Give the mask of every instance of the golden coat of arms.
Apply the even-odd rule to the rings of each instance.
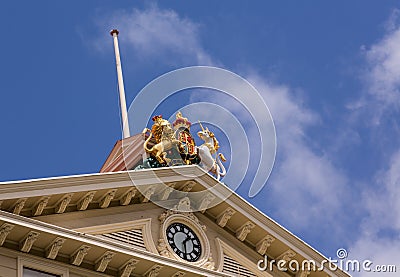
[[[222,153],[217,153],[219,148],[219,144],[213,132],[209,131],[207,127],[206,129],[200,124],[202,130],[197,133],[198,137],[205,142],[201,145],[197,147],[190,130],[192,123],[179,112],[177,112],[175,121],[171,124],[160,115],[152,117],[153,123],[152,129],[145,128],[142,133],[146,138],[144,144],[144,149],[149,156],[144,160],[142,165],[138,166],[136,169],[184,165],[198,164],[207,171],[215,175],[218,180],[227,174],[222,162],[226,161]],[[150,143],[154,146],[149,147]]]
[[[181,143],[181,154],[182,158],[185,162],[185,164],[199,164],[199,159],[196,150],[196,146],[195,141],[190,132],[191,122],[186,118],[182,116],[181,112],[176,113],[176,119],[172,124],[175,131],[175,136]]]

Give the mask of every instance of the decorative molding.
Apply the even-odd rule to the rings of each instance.
[[[160,271],[161,270],[163,266],[159,265],[155,265],[149,269],[144,275],[146,277],[155,277],[159,275]]]
[[[237,239],[241,240],[239,241],[243,241],[245,240],[247,236],[255,226],[255,224],[249,221],[248,221],[239,228],[237,229],[236,234]]]
[[[113,190],[109,190],[101,199],[99,204],[100,208],[107,208],[110,204],[110,203],[114,197],[117,190],[118,189],[111,189]]]
[[[106,251],[95,263],[95,270],[99,272],[104,272],[106,269],[109,263],[115,255],[116,253],[110,251]]]
[[[168,250],[166,240],[163,238],[159,238],[158,241],[157,249],[160,255],[164,257],[172,258],[171,252]]]
[[[215,264],[212,257],[210,256],[207,260],[201,267],[202,267],[209,270],[215,270]]]
[[[168,183],[166,188],[160,193],[159,200],[164,201],[164,200],[168,200],[168,199],[170,195],[174,190],[176,185],[176,183]]]
[[[27,253],[30,251],[34,243],[37,239],[38,238],[40,233],[34,231],[30,231],[19,243],[20,251]]]
[[[125,206],[130,204],[131,200],[135,195],[137,191],[137,189],[136,188],[132,188],[130,189],[121,197],[120,201],[120,205]]]
[[[15,225],[7,223],[5,223],[1,225],[0,230],[0,245],[1,247],[4,243],[7,237],[11,231],[14,227]]]
[[[187,212],[191,213],[192,211],[190,200],[188,197],[185,197],[181,199],[178,204],[174,206],[173,210],[180,212]]]
[[[141,199],[141,203],[146,203],[150,201],[151,196],[155,193],[156,189],[156,186],[152,186],[150,187],[144,192],[142,197]]]
[[[256,251],[261,255],[265,255],[268,249],[275,240],[274,236],[268,235],[265,237],[256,244]]]
[[[23,208],[27,199],[28,198],[22,198],[18,199],[13,208],[13,212],[11,213],[18,215],[19,215]]]
[[[185,182],[185,183],[182,188],[182,190],[181,188],[182,192],[190,192],[192,189],[196,184],[196,182],[191,180],[192,181],[189,181]]]
[[[211,203],[216,197],[211,193],[207,193],[200,202],[198,209],[203,213],[208,209]]]
[[[50,196],[44,196],[46,197],[42,197],[35,206],[33,210],[32,211],[32,215],[35,216],[40,216],[42,213],[44,209],[47,205],[50,198]]]
[[[71,264],[78,266],[81,264],[84,258],[87,254],[91,247],[86,245],[83,245],[77,249],[72,255],[71,260]]]
[[[286,261],[287,264],[289,262],[295,257],[296,253],[296,252],[291,249],[290,249],[286,251],[277,257],[276,260],[282,260]]]
[[[62,198],[57,204],[55,209],[55,213],[56,213],[60,214],[65,212],[66,209],[71,201],[73,194],[74,193],[67,193],[69,194],[65,194]]]
[[[216,223],[221,227],[225,227],[227,223],[230,219],[236,212],[233,208],[229,207],[230,208],[225,209],[225,211],[220,214],[217,218]]]
[[[97,191],[91,191],[86,194],[81,199],[78,203],[77,205],[77,209],[81,211],[86,210],[88,206],[93,199],[96,192]]]
[[[66,239],[59,237],[58,237],[47,247],[46,252],[46,258],[51,259],[55,259],[58,254],[59,251],[64,243]]]
[[[119,277],[130,277],[132,272],[135,268],[135,266],[138,262],[138,260],[132,259],[131,259],[120,268],[119,273]]]
[[[206,226],[201,224],[199,220],[193,213],[191,207],[190,200],[188,197],[184,197],[179,201],[177,205],[175,205],[172,209],[168,210],[167,210],[159,216],[159,221],[160,219],[161,224],[164,224],[165,220],[171,216],[174,215],[180,215],[188,218],[201,226],[202,229],[205,230]]]

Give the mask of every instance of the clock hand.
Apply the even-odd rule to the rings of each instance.
[[[184,250],[185,254],[187,254],[186,242],[190,239],[188,235],[183,241],[182,244],[183,242]]]

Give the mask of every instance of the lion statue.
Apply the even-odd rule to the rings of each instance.
[[[175,138],[174,131],[170,124],[167,120],[163,119],[161,115],[155,116],[151,119],[155,122],[154,123],[151,130],[145,128],[142,133],[144,135],[150,131],[148,138],[144,141],[144,148],[146,152],[154,156],[160,164],[166,164],[168,165],[171,161],[171,159],[167,158],[167,151],[172,149],[176,149],[179,151],[181,148],[181,142]],[[152,148],[148,148],[148,143],[154,135],[156,143]]]

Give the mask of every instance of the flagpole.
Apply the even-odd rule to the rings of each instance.
[[[123,136],[124,139],[130,137],[130,135],[128,117],[126,102],[124,85],[122,71],[120,56],[118,40],[118,37],[119,31],[115,29],[114,29],[110,31],[111,36],[113,37],[115,54],[116,64],[118,82],[119,92],[120,108],[121,108]]]

